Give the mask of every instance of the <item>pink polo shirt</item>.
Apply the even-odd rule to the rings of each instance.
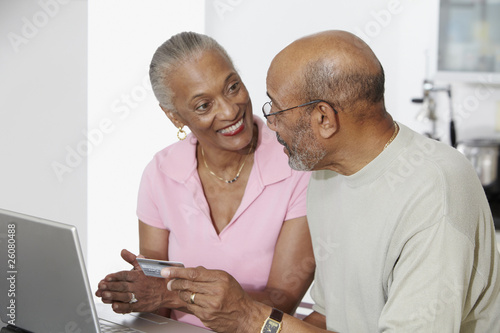
[[[274,132],[268,129],[260,118],[254,116],[254,122],[258,125],[259,137],[254,157],[254,162],[242,201],[230,223],[218,235],[213,225],[208,204],[197,171],[196,148],[197,139],[191,134],[184,140],[176,143],[158,152],[145,169],[139,189],[137,214],[140,220],[152,226],[170,231],[168,248],[170,260],[181,261],[188,267],[204,266],[206,268],[224,270],[233,276],[245,290],[261,290],[266,286],[271,267],[276,242],[284,221],[306,215],[306,192],[310,173],[294,171],[288,165],[288,157],[284,154],[282,146],[277,142]],[[196,317],[177,311],[172,311],[172,318],[204,327]]]

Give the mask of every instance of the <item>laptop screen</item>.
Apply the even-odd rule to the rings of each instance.
[[[99,332],[97,319],[80,247],[76,227],[3,210],[0,210],[0,271],[3,277],[0,281],[0,319],[4,322],[26,330],[38,333],[76,333]]]

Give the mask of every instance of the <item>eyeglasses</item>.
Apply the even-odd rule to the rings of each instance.
[[[272,101],[267,102],[262,106],[263,115],[269,123],[270,123],[274,125],[275,121],[275,117],[274,116],[280,113],[291,110],[297,108],[302,107],[316,103],[323,102],[329,104],[334,110],[336,114],[337,112],[330,103],[324,100],[318,99],[319,100],[314,100],[303,104],[286,109],[274,112],[271,112],[272,106]]]

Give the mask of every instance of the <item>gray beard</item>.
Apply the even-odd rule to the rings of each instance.
[[[295,130],[295,139],[292,143],[292,150],[276,132],[277,141],[287,149],[289,153],[289,166],[293,169],[299,171],[311,171],[326,155],[325,149],[317,142],[312,133],[312,130],[304,125],[298,125]]]

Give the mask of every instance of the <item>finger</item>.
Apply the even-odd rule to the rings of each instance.
[[[219,293],[220,294],[224,291],[220,287],[216,282],[194,282],[189,280],[177,279],[172,279],[167,284],[167,288],[169,291],[188,292],[190,296],[190,294],[194,292],[198,294],[211,295]]]
[[[105,303],[113,303],[117,302],[128,303],[132,300],[132,293],[128,292],[113,292],[107,291],[102,293],[102,301]]]
[[[194,282],[189,280],[181,279],[171,279],[167,284],[167,289],[170,291],[181,291],[196,292],[200,292],[202,288],[203,289],[201,285],[205,283],[203,282]]]
[[[111,282],[122,281],[129,282],[133,282],[137,280],[141,274],[144,274],[142,272],[132,271],[121,271],[119,272],[110,274],[106,276],[104,280],[105,284],[109,284]]]
[[[105,280],[101,280],[98,285],[98,291],[102,291],[107,289],[107,282]]]
[[[166,267],[161,270],[162,277],[172,279],[181,279],[199,282],[210,282],[217,281],[219,276],[221,272],[214,270],[208,270],[203,267],[199,266],[200,267],[192,268]]]
[[[133,311],[133,304],[120,302],[113,302],[112,304],[112,308],[116,313],[125,314],[129,313]]]
[[[114,302],[111,300],[105,299],[101,299],[101,301],[105,304],[111,304]]]
[[[200,293],[189,291],[185,290],[187,291],[180,291],[179,293],[179,297],[182,301],[186,303],[187,307],[204,307],[205,303],[206,296],[202,293]]]
[[[139,270],[140,270],[140,267],[136,259],[137,257],[136,255],[125,249],[124,248],[121,252],[121,257],[126,261],[133,266],[134,266],[134,269]]]
[[[101,301],[106,304],[111,304],[113,302],[112,293],[108,292],[103,292],[100,297],[101,297]]]
[[[107,291],[114,292],[132,292],[133,286],[132,288],[133,283],[132,283],[120,281],[118,282],[107,282],[106,287],[106,289],[103,289],[103,292]]]

